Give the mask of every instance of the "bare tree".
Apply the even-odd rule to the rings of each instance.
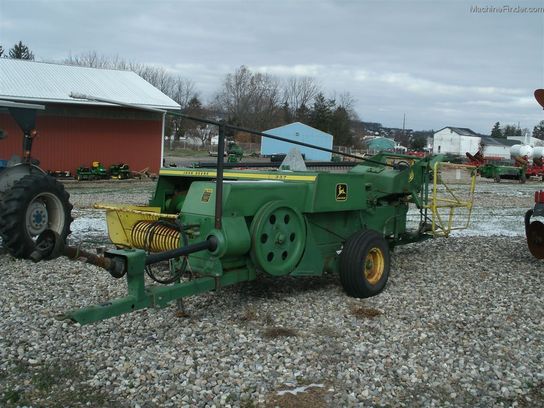
[[[338,107],[343,108],[348,114],[350,120],[359,120],[358,114],[356,112],[354,107],[356,102],[355,98],[348,92],[344,92],[340,94],[336,97]]]
[[[98,55],[96,51],[89,51],[89,52],[82,54],[74,56],[70,54],[68,58],[64,62],[64,64],[81,66],[95,68],[114,68],[115,63],[112,58],[109,58],[103,55]],[[119,59],[116,56],[115,59]]]
[[[242,126],[254,128],[261,130],[265,129],[277,123],[279,110],[280,92],[279,84],[277,79],[267,74],[257,73],[253,73],[246,66],[241,66],[232,74],[227,75],[221,89],[216,98],[216,102],[219,109],[228,115],[230,121],[237,123]]]
[[[194,98],[198,98],[198,93],[196,89],[195,83],[191,80],[178,76],[174,78],[172,90],[171,98],[180,104],[182,110],[186,109],[190,101]]]
[[[194,82],[181,76],[177,76],[164,68],[159,66],[152,66],[126,60],[118,56],[111,57],[100,55],[94,50],[89,52],[75,56],[70,55],[64,62],[65,64],[106,69],[113,69],[133,71],[147,81],[180,104],[181,108],[184,109],[192,98],[198,95]]]
[[[321,90],[314,78],[310,77],[292,77],[285,80],[283,91],[283,103],[289,110],[292,116],[296,117],[299,110],[304,106],[311,106],[311,104],[314,99]]]

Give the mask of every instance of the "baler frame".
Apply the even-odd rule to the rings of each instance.
[[[64,317],[85,324],[148,307],[164,307],[171,302],[188,296],[255,279],[260,269],[273,275],[318,276],[325,270],[338,271],[338,249],[344,244],[344,253],[356,254],[362,248],[374,247],[369,253],[381,255],[374,260],[384,263],[381,267],[389,268],[389,249],[397,245],[420,241],[439,235],[448,236],[453,227],[452,220],[456,208],[464,207],[471,211],[472,202],[460,200],[451,190],[446,189],[451,197],[440,201],[435,191],[440,182],[440,157],[417,158],[399,154],[379,154],[370,159],[219,122],[176,113],[177,116],[217,126],[219,130],[218,155],[216,169],[161,169],[162,187],[168,186],[168,177],[183,176],[184,183],[192,186],[197,180],[196,195],[199,201],[193,205],[207,206],[213,193],[215,200],[202,215],[191,217],[208,217],[194,230],[191,224],[183,224],[187,215],[175,210],[166,210],[165,192],[161,190],[161,178],[149,207],[120,208],[116,206],[98,205],[108,211],[108,217],[132,217],[152,219],[174,219],[179,225],[179,241],[183,247],[151,254],[142,249],[118,249],[106,252],[103,258],[72,248],[60,249],[51,236],[45,238],[35,258],[52,256],[51,251],[64,254],[72,258],[86,258],[89,262],[108,270],[113,277],[120,278],[126,275],[128,292],[127,296],[105,303],[67,312]],[[250,239],[267,239],[261,229],[262,220],[286,210],[290,220],[294,220],[302,214],[295,204],[275,198],[252,213],[251,226],[230,212],[223,218],[224,179],[247,180],[247,184],[228,184],[227,195],[234,191],[243,192],[255,188],[268,192],[285,191],[286,196],[296,197],[297,189],[305,188],[317,197],[318,181],[329,190],[337,180],[329,173],[295,172],[286,173],[229,171],[224,173],[223,164],[226,129],[245,132],[361,160],[368,164],[343,175],[334,174],[341,182],[336,185],[338,199],[342,193],[343,183],[358,181],[361,190],[352,192],[352,201],[338,214],[345,214],[336,220],[328,220],[328,211],[335,211],[334,198],[326,196],[316,202],[320,210],[304,210],[303,229],[300,233],[304,236],[304,254],[296,258],[297,265],[287,271],[264,267],[259,262],[258,253],[252,252],[249,260]],[[168,286],[146,286],[145,277],[146,273],[157,282],[164,283],[154,277],[148,268],[163,261],[168,261],[170,277]],[[419,209],[419,228],[413,234],[406,231],[405,219],[409,201],[415,203]],[[316,233],[321,227],[328,238],[318,250]],[[330,222],[331,226],[346,224],[341,235],[326,229]],[[446,224],[442,222],[438,211],[444,208],[451,210]],[[364,274],[373,269],[372,258],[367,257],[362,269]],[[364,218],[358,199],[364,199],[365,217],[376,212],[376,220]],[[258,185],[258,179],[284,181],[280,184]],[[367,296],[375,295],[384,288],[387,275],[379,281],[380,287]],[[353,289],[349,295],[363,297],[366,289]],[[475,172],[468,165],[472,178],[470,195],[473,199]],[[429,192],[430,173],[433,173],[433,193]],[[190,264],[198,267],[199,276],[195,278]],[[208,251],[202,258],[197,255],[202,251]],[[131,246],[126,243],[118,243],[118,247]],[[385,167],[391,167],[394,171],[384,172]],[[332,235],[337,235],[333,243],[329,244]],[[245,232],[236,228],[244,224]],[[192,259],[188,266],[186,261],[184,257]],[[286,263],[290,260],[285,251]],[[202,225],[207,225],[202,235]],[[187,234],[193,242],[188,243]]]

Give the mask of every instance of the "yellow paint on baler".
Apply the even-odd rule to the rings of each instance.
[[[244,179],[267,180],[303,181],[314,182],[318,176],[315,175],[303,175],[279,173],[275,174],[270,173],[240,172],[234,172],[224,171],[224,178]],[[194,170],[172,169],[160,169],[160,176],[187,176],[209,178],[217,177],[217,172],[214,170]]]
[[[113,205],[95,204],[94,208],[106,209],[106,218],[109,236],[112,243],[119,247],[133,247],[131,240],[132,227],[139,221],[156,221],[164,215],[171,217],[177,217],[176,215],[160,213],[160,207],[134,206],[124,206],[122,207]]]

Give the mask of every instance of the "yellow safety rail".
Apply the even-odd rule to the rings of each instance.
[[[432,214],[432,227],[431,231],[434,236],[449,236],[451,231],[465,229],[469,226],[473,205],[476,180],[476,167],[467,165],[455,164],[444,162],[436,162],[433,167],[433,187],[430,201],[425,207],[431,210]],[[448,186],[440,175],[443,168],[470,171],[470,180],[469,189],[463,197]],[[457,209],[466,209],[466,222],[460,225],[454,225],[454,221]]]

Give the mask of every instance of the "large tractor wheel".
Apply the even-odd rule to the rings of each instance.
[[[345,243],[342,251],[340,255],[340,277],[342,285],[348,295],[359,298],[364,298],[376,295],[382,291],[386,284],[388,278],[390,267],[390,256],[389,247],[385,239],[378,232],[371,230],[364,230],[353,234]]]
[[[39,235],[46,230],[53,230],[64,242],[70,232],[71,214],[72,206],[69,201],[69,194],[65,191],[64,186],[52,177],[45,175],[28,175],[16,182],[9,190],[5,192],[0,203],[0,234],[2,238],[4,247],[14,256],[18,258],[28,258],[36,246],[36,240]]]

